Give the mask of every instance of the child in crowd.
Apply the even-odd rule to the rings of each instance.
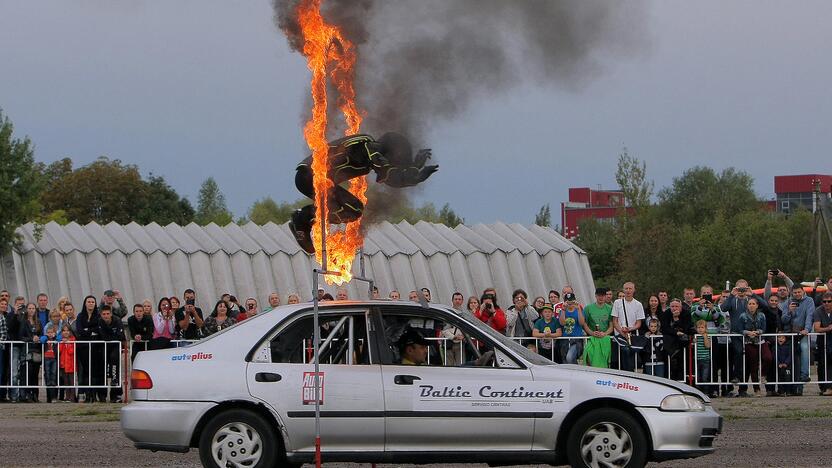
[[[645,336],[648,340],[647,345],[643,351],[644,369],[644,373],[655,376],[666,377],[666,363],[665,365],[666,356],[664,351],[663,338],[659,330],[659,321],[654,318],[649,320],[648,325],[648,330]]]
[[[716,396],[715,388],[707,384],[711,382],[711,340],[708,331],[708,326],[706,320],[698,320],[695,325],[696,329],[696,364],[698,388],[703,392],[712,397]]]
[[[546,302],[541,309],[541,316],[534,324],[534,328],[532,331],[532,336],[538,339],[538,353],[552,360],[554,358],[553,351],[554,338],[561,336],[561,330],[558,325],[558,323],[553,317],[554,312],[552,304]]]
[[[60,331],[62,323],[61,314],[56,308],[49,313],[49,320],[44,326],[42,338],[42,341],[45,341],[44,337],[46,334],[46,327],[51,325],[55,328],[56,334],[60,334]]]
[[[57,359],[58,349],[58,327],[51,321],[45,326],[45,334],[41,338],[43,345],[44,378],[47,389],[46,388],[47,403],[51,403],[53,400],[57,401],[57,391],[56,387],[58,383],[58,364]],[[52,311],[51,316],[60,316],[57,311]]]
[[[778,335],[777,340],[776,356],[777,368],[777,382],[791,382],[793,378],[792,371],[792,350],[790,341],[788,337],[784,335]],[[776,392],[778,396],[783,396],[795,393],[793,385],[785,384],[778,384]]]
[[[62,385],[67,386],[65,393],[65,401],[77,402],[76,394],[74,390],[76,365],[75,360],[75,338],[69,325],[65,324],[62,328],[61,335],[62,340],[59,345],[59,363],[61,374],[61,381]]]

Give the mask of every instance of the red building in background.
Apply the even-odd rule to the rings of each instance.
[[[595,190],[588,188],[569,188],[569,201],[561,203],[561,223],[564,237],[571,239],[579,234],[579,225],[582,219],[591,218],[613,222],[622,207],[628,215],[633,213],[633,208],[625,206],[625,200],[622,192],[618,190]],[[802,175],[783,175],[774,177],[774,190],[777,200],[764,202],[768,209],[783,213],[789,213],[801,208],[814,212],[816,208],[814,194],[816,180],[820,185],[821,196],[832,201],[832,175],[812,174]]]
[[[801,207],[810,211],[814,212],[816,208],[815,205],[814,193],[816,180],[820,185],[821,196],[829,199],[832,192],[832,175],[811,174],[801,175],[775,176],[774,181],[774,190],[776,194],[777,212],[789,213]]]
[[[612,221],[622,208],[629,214],[633,213],[633,208],[625,207],[624,193],[619,190],[596,190],[585,188],[569,188],[569,201],[561,203],[561,223],[564,237],[571,239],[578,235],[580,221],[587,218]]]

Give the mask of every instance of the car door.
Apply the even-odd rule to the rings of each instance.
[[[384,402],[382,394],[381,367],[375,360],[367,339],[367,310],[349,310],[322,313],[320,318],[321,332],[320,369],[321,375],[320,422],[322,453],[362,450],[381,452],[384,448]],[[268,403],[276,410],[285,427],[287,435],[287,450],[294,452],[314,451],[315,417],[315,381],[312,339],[313,333],[313,319],[310,311],[281,327],[263,343],[248,365],[247,378],[251,395]]]
[[[530,371],[514,362],[508,363],[501,359],[505,367],[479,366],[473,362],[477,356],[474,346],[485,351],[492,348],[486,336],[476,333],[476,329],[454,320],[450,313],[443,317],[431,309],[390,307],[382,310],[379,332],[385,345],[380,347],[386,416],[386,448],[387,452],[440,451],[526,451],[531,449],[535,419],[549,417],[540,410],[540,406],[507,397],[512,391],[521,392],[536,388]],[[407,328],[415,329],[430,342],[426,365],[404,365],[399,341]],[[449,329],[467,336],[463,342],[445,341]],[[453,347],[460,358],[457,363],[447,358],[448,351]]]

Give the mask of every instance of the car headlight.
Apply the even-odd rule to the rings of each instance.
[[[690,395],[674,394],[666,397],[661,401],[660,409],[664,411],[705,411],[705,406],[704,401],[696,396]]]

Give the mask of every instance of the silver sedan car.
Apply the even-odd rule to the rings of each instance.
[[[666,379],[616,370],[556,364],[496,332],[471,315],[442,306],[388,301],[322,302],[320,310],[320,374],[314,374],[313,311],[310,303],[286,306],[256,316],[187,347],[138,353],[132,372],[132,402],[121,410],[122,431],[141,449],[184,452],[197,447],[204,466],[293,466],[313,461],[315,454],[315,402],[320,408],[320,447],[323,461],[405,463],[484,462],[494,464],[546,463],[579,466],[644,466],[648,461],[695,457],[711,453],[723,422],[706,396],[694,388]]]

